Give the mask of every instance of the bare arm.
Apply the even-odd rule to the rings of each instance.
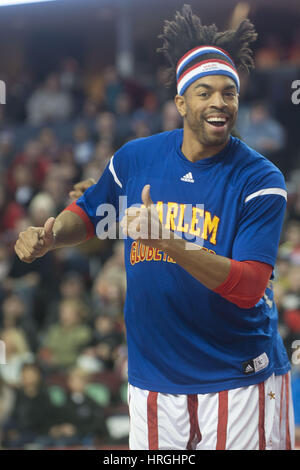
[[[76,214],[70,211],[65,211],[58,215],[58,216],[55,220],[54,227],[53,225],[54,243],[52,249],[77,245],[85,241],[86,237],[86,227],[84,221]]]
[[[63,211],[57,218],[51,217],[46,221],[44,227],[30,227],[25,231],[20,233],[15,245],[15,251],[21,261],[29,263],[33,262],[36,259],[43,256],[49,251],[58,248],[78,245],[86,240],[86,227],[84,221],[75,213],[68,211]]]
[[[30,227],[25,231],[20,233],[15,245],[15,252],[22,261],[29,263],[33,262],[37,258],[44,256],[49,251],[58,248],[78,245],[86,240],[86,227],[84,221],[76,214],[70,211],[63,211],[57,218],[51,217],[46,221],[44,227]],[[71,198],[76,199],[82,195],[86,189],[95,184],[95,180],[90,178],[74,185],[73,189],[69,194]]]
[[[231,265],[231,259],[218,255],[210,253],[201,249],[189,249],[191,244],[181,239],[176,239],[174,238],[169,240],[161,240],[161,250],[167,254],[191,275],[209,289],[213,290],[225,282],[229,273]]]

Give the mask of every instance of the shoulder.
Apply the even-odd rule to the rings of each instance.
[[[178,137],[182,133],[182,129],[177,129],[160,133],[147,137],[132,140],[123,145],[116,153],[115,155],[124,155],[128,156],[131,155],[135,155],[141,151],[147,151],[147,149],[152,149],[156,147],[161,147],[165,146],[174,145]]]
[[[147,137],[132,140],[123,145],[113,156],[110,165],[111,170],[113,165],[116,175],[120,175],[120,178],[126,179],[131,172],[132,171],[136,172],[140,168],[144,168],[152,165],[156,162],[160,163],[162,153],[166,153],[170,151],[175,147],[177,140],[182,132],[182,129],[174,129],[176,130],[164,132]]]
[[[237,138],[233,138],[234,155],[233,164],[234,171],[232,173],[232,183],[240,186],[247,192],[264,188],[281,188],[282,190],[286,190],[286,186],[284,177],[280,169],[264,156],[259,153]]]

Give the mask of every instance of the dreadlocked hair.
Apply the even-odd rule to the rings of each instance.
[[[206,45],[219,47],[224,50],[230,55],[236,66],[237,70],[243,70],[249,73],[254,67],[254,60],[249,45],[256,40],[257,36],[254,26],[248,19],[243,20],[236,30],[230,30],[223,32],[219,32],[215,24],[207,25],[202,25],[200,18],[193,13],[190,5],[185,4],[181,12],[177,11],[173,21],[166,20],[164,23],[163,32],[159,37],[163,42],[162,47],[158,48],[157,52],[164,54],[170,64],[168,71],[168,81],[167,85],[172,85],[176,80],[176,67],[178,62],[186,52],[196,47]],[[205,55],[204,59],[217,58],[214,53]]]

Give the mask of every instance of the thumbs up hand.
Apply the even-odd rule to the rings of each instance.
[[[55,222],[55,217],[51,217],[45,222],[44,227],[30,227],[23,232],[20,233],[15,245],[15,251],[21,261],[28,263],[33,262],[37,258],[44,256],[54,245],[55,239],[53,231],[53,227]]]
[[[142,191],[142,193],[141,197],[143,202],[147,209],[148,208],[149,208],[154,204],[151,198],[150,193],[150,185],[148,184],[149,185],[145,185]]]
[[[145,185],[142,191],[141,198],[144,206],[140,207],[131,206],[127,209],[123,218],[120,224],[124,235],[136,240],[140,240],[143,244],[158,248],[161,248],[163,238],[170,239],[170,232],[164,229],[159,219],[158,213],[150,195],[150,185]]]

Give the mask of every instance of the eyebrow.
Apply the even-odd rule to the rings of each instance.
[[[207,89],[210,90],[214,89],[215,88],[205,83],[199,83],[199,84],[195,86],[194,90],[195,90],[202,87]],[[228,85],[222,90],[226,90],[235,89],[236,91],[236,86],[234,85]]]

